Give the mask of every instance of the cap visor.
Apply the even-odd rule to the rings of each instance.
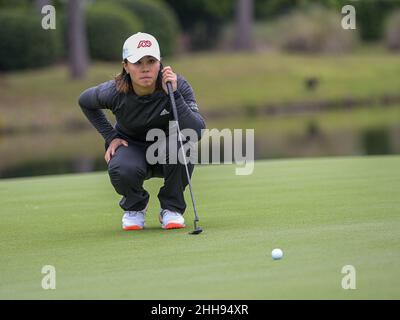
[[[146,56],[150,56],[153,57],[159,61],[160,61],[159,57],[157,57],[151,54],[147,53],[144,53],[138,56],[132,56],[134,55],[127,57],[127,60],[132,63],[136,63],[138,61],[142,58]]]

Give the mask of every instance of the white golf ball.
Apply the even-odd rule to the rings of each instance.
[[[283,256],[283,251],[281,249],[277,248],[276,248],[274,249],[273,249],[271,254],[273,259],[276,260],[278,260],[282,258]]]

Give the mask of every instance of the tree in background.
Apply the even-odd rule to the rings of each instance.
[[[341,12],[341,8],[345,5],[352,5],[355,7],[357,16],[357,28],[360,29],[361,39],[365,41],[373,41],[381,39],[384,33],[384,29],[385,21],[389,13],[394,9],[400,7],[400,0],[362,0],[358,1],[340,0],[259,0],[255,0],[255,18],[258,20],[263,20],[272,19],[288,13],[294,9],[316,4],[329,8],[333,8]]]
[[[253,19],[259,24],[268,23],[293,11],[317,4],[340,13],[343,6],[349,3],[356,8],[357,18],[357,31],[360,31],[361,39],[365,41],[374,41],[383,39],[385,23],[391,12],[400,7],[400,0],[362,0],[358,1],[340,0],[216,0],[119,0],[114,2],[106,0],[108,5],[121,4],[138,16],[143,23],[141,29],[153,34],[157,37],[162,45],[164,55],[174,55],[177,37],[182,29],[187,50],[211,50],[220,47],[228,37],[222,37],[225,26],[230,27],[229,49],[248,49],[253,44],[251,40]],[[89,64],[86,21],[82,6],[86,1],[68,0],[0,0],[0,24],[2,28],[0,35],[0,69],[5,70],[12,70],[50,65],[67,57],[73,79],[83,77]],[[40,14],[34,17],[31,12],[41,10],[42,5],[53,3],[57,11],[57,32],[44,33],[36,27]],[[101,0],[89,0],[88,4],[97,4]],[[26,54],[22,57],[18,56],[21,51],[20,46]],[[180,29],[176,23],[175,15],[179,18]],[[118,34],[122,28],[118,28],[111,32]],[[138,28],[128,27],[134,32]],[[258,37],[253,33],[253,40]],[[256,24],[255,31],[260,30]],[[27,38],[23,43],[22,36]]]
[[[99,1],[89,6],[85,9],[86,17],[86,25],[88,45],[90,56],[92,60],[113,61],[122,61],[122,47],[125,40],[134,33],[142,30],[143,23],[137,14],[128,10],[117,2],[103,1]]]
[[[366,41],[373,41],[382,39],[384,32],[384,28],[386,19],[391,12],[397,7],[398,9],[400,6],[400,0],[388,0],[382,1],[365,0],[363,1],[358,1],[351,4],[355,7],[357,15],[357,22],[360,28],[361,38]],[[343,0],[340,2],[344,2]]]
[[[221,0],[217,1],[213,0],[193,0],[189,1],[185,0],[164,0],[176,13],[179,19],[184,35],[188,40],[188,49],[195,50],[212,49],[217,47],[219,39],[224,23],[231,19],[233,16],[235,2],[231,0]]]
[[[181,33],[178,20],[175,13],[168,4],[162,1],[150,0],[116,0],[110,3],[124,6],[127,10],[129,12],[137,16],[141,20],[143,24],[140,31],[151,34],[156,37],[160,45],[161,51],[161,55],[164,57],[174,55],[177,51],[179,37]]]
[[[0,70],[5,71],[9,71],[36,68],[52,65],[60,60],[62,53],[62,41],[59,29],[53,30],[44,30],[42,27],[42,16],[33,5],[33,2],[23,1],[15,1],[14,6],[10,6],[10,1],[7,3],[1,3],[0,18]]]
[[[82,7],[84,1],[76,0],[69,0],[67,3],[67,22],[68,44],[68,64],[72,78],[81,78],[85,77],[89,63],[85,22],[85,16]]]
[[[34,3],[36,9],[40,14],[41,12],[41,11],[43,7],[43,6],[48,5],[52,5],[52,1],[48,0],[35,0]]]
[[[386,22],[385,39],[386,44],[387,48],[400,52],[400,8],[392,13],[391,13]]]
[[[236,14],[235,23],[236,27],[234,48],[237,50],[248,50],[252,48],[251,35],[252,31],[253,17],[253,0],[236,0]]]

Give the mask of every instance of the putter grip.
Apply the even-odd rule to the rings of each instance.
[[[178,121],[178,117],[177,112],[175,101],[173,90],[171,82],[168,81],[166,84],[169,96],[171,103],[172,110],[173,114],[175,120]]]

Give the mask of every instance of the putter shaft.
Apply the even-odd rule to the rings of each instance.
[[[166,83],[172,107],[172,110],[174,118],[177,124],[178,131],[178,135],[180,143],[183,158],[185,166],[189,187],[191,198],[195,216],[194,223],[194,228],[196,231],[197,227],[197,223],[199,220],[198,216],[194,197],[192,187],[191,180],[186,160],[186,156],[184,152],[183,144],[178,120],[178,116],[175,101],[174,94],[173,96],[172,84],[169,82]]]

